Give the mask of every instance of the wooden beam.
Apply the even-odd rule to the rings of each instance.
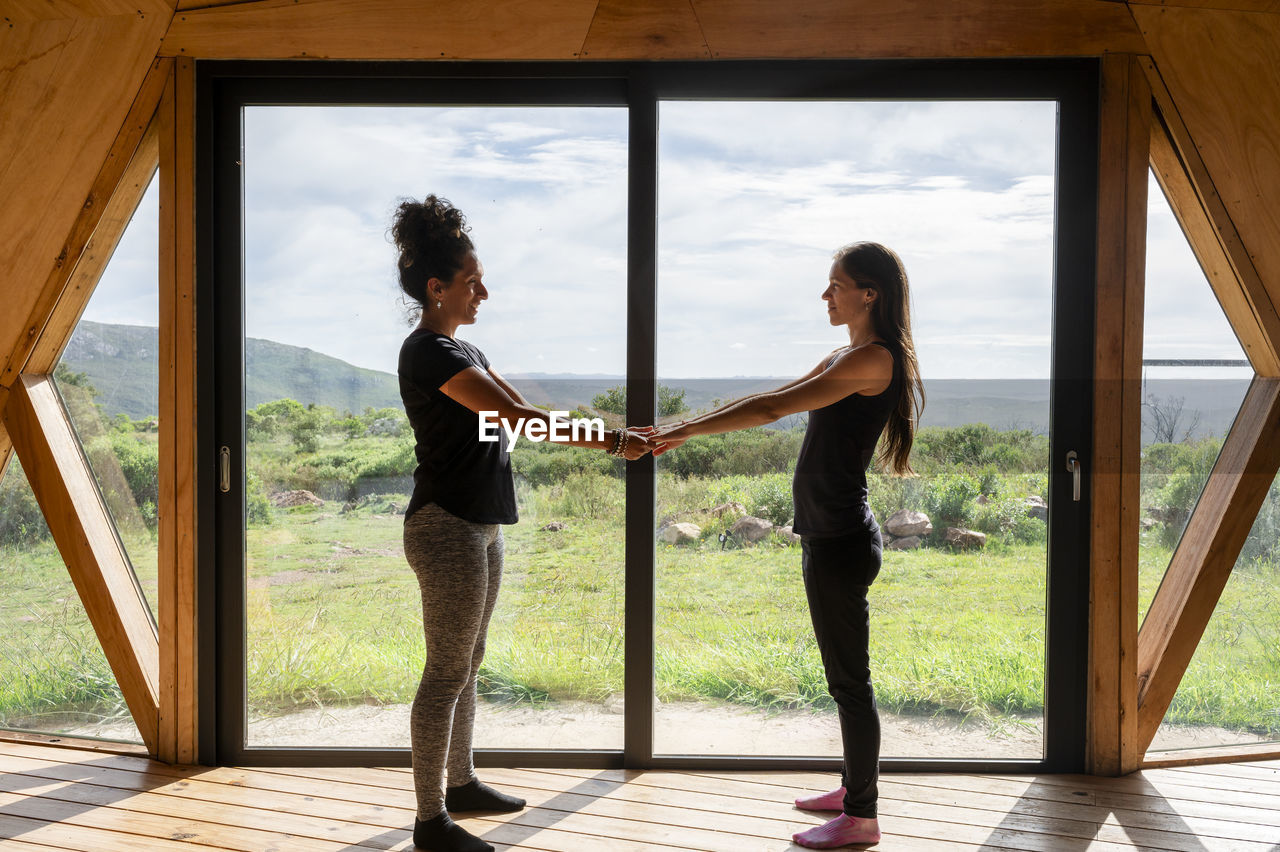
[[[644,55],[652,59],[709,59],[710,53],[690,0],[602,0],[597,9],[581,53],[584,58],[603,59]]]
[[[451,4],[398,0],[369,3],[358,0],[260,0],[177,12],[160,52],[164,55],[208,58],[481,59],[572,59],[582,55],[584,41],[592,58],[640,59],[700,56],[686,5],[674,0],[645,0],[640,4],[609,0],[601,4],[598,47],[588,37],[597,0],[532,0],[522,3],[485,0]],[[813,0],[798,5],[766,0],[691,0],[698,28],[712,58],[913,57],[1092,55],[1115,52],[1146,53],[1146,46],[1125,4],[1098,0],[957,0],[943,4],[926,0]]]
[[[926,0],[819,0],[800,4],[763,0],[692,0],[713,58],[825,57],[909,58],[1087,55],[1111,53],[1146,53],[1146,47],[1132,18],[1124,4],[1086,0],[1011,0],[995,3],[984,0],[964,0],[942,3]]]
[[[1154,63],[1147,57],[1143,61],[1158,109],[1151,145],[1151,165],[1163,192],[1215,294],[1256,373],[1266,376],[1280,376],[1280,316],[1203,162]]]
[[[101,204],[112,190],[96,184],[109,158],[120,161],[106,168],[123,168],[132,153],[126,144],[117,158],[112,151],[150,70],[170,15],[141,14],[13,24],[6,29],[0,52],[0,98],[6,119],[0,125],[0,199],[0,289],[0,376],[0,384],[11,384],[19,369],[9,367],[26,359],[45,322],[35,305],[42,301],[46,315],[53,303],[44,290],[51,279],[66,278],[66,265],[90,234],[79,225],[86,204]],[[144,127],[149,114],[142,114],[139,124]]]
[[[1090,635],[1087,766],[1094,775],[1122,775],[1138,769],[1141,756],[1136,739],[1136,647],[1137,641],[1139,462],[1141,430],[1141,391],[1149,132],[1152,99],[1136,56],[1108,56],[1102,61],[1097,285],[1094,374],[1094,441],[1090,472],[1092,517],[1089,631]]]
[[[1280,378],[1254,378],[1141,627],[1138,638],[1139,746],[1145,752],[1155,736],[1226,584],[1253,523],[1280,466]]]
[[[260,0],[254,3],[219,6],[177,13],[160,49],[160,55],[206,58],[471,59],[564,59],[576,57],[586,38],[598,0],[540,0],[514,3],[507,0],[470,0],[464,3],[426,3],[419,0]]]
[[[1146,6],[1168,6],[1255,12],[1272,13],[1280,13],[1280,0],[1128,0],[1130,4]]]
[[[72,333],[154,172],[158,159],[158,143],[153,130],[149,130],[172,60],[155,60],[84,202],[54,266],[39,289],[24,326],[24,333],[0,370],[0,385],[10,385],[22,370],[37,373],[50,372],[56,364]]]
[[[172,4],[162,0],[5,0],[3,11],[3,21],[10,23],[117,16],[125,16],[133,14],[172,14]]]
[[[150,752],[154,753],[157,745],[158,639],[150,612],[63,406],[51,376],[23,376],[13,385],[4,412],[4,424],[14,442],[33,491],[136,724]]]
[[[7,431],[3,426],[3,413],[8,397],[8,390],[0,387],[0,482],[3,480],[9,461],[13,454],[13,446]]]
[[[1130,8],[1149,46],[1159,83],[1153,83],[1163,114],[1205,207],[1271,347],[1280,351],[1280,335],[1274,320],[1280,300],[1280,208],[1274,201],[1280,194],[1280,73],[1280,15],[1250,12],[1134,5]],[[1250,327],[1236,329],[1246,346],[1262,344],[1244,338]],[[1262,375],[1277,375],[1269,368]]]
[[[186,58],[178,60],[160,106],[160,269],[159,532],[160,709],[158,758],[167,762],[192,764],[198,761],[197,736],[198,728],[196,594],[196,398],[194,223],[195,127],[194,62]]]

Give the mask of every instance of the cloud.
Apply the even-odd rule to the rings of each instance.
[[[800,374],[843,339],[843,330],[830,328],[821,299],[833,249],[851,240],[872,239],[894,247],[904,259],[911,280],[916,341],[926,377],[1045,376],[1050,363],[1056,109],[1053,103],[881,102],[662,103],[660,108],[658,372],[669,377]],[[462,330],[504,371],[623,373],[626,361],[627,269],[627,116],[618,108],[254,107],[245,111],[246,321],[248,334],[305,346],[372,368],[391,371],[407,328],[387,231],[398,199],[435,192],[456,202],[469,217],[491,295],[476,325]],[[1244,357],[1154,183],[1151,200],[1145,335],[1151,357]],[[86,315],[107,322],[156,323],[154,186],[116,254]]]

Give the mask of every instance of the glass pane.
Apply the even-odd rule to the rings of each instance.
[[[1144,340],[1144,360],[1181,360],[1179,365],[1147,365],[1144,378],[1143,456],[1141,481],[1143,509],[1140,570],[1140,620],[1147,611],[1204,486],[1254,373],[1153,176],[1150,181]],[[1280,537],[1280,489],[1274,483],[1151,748],[1163,750],[1271,741],[1280,737],[1280,705],[1274,685],[1280,680],[1280,657],[1276,652],[1280,605],[1276,544]]]
[[[412,489],[413,439],[402,409],[395,372],[400,344],[409,331],[387,233],[398,198],[433,193],[451,200],[468,216],[489,293],[476,324],[459,330],[533,403],[564,411],[610,401],[625,372],[626,112],[601,108],[252,108],[245,110],[247,453],[249,508],[247,539],[249,746],[407,746],[409,706],[421,675],[424,651],[419,590],[402,552],[403,513]],[[623,469],[602,453],[519,441],[512,452],[521,522],[505,528],[505,573],[483,663],[475,745],[505,748],[622,748]],[[541,529],[555,520],[567,526],[557,532]]]
[[[1275,480],[1164,719],[1150,747],[1154,751],[1277,742],[1280,738],[1280,600],[1280,479]]]
[[[870,475],[870,502],[883,528],[902,532],[871,589],[871,667],[883,726],[882,756],[1038,758],[1042,755],[1048,434],[1056,134],[1055,103],[716,103],[668,102],[660,110],[659,376],[672,401],[664,412],[696,411],[800,377],[848,338],[843,328],[830,328],[821,298],[835,248],[858,239],[882,242],[902,255],[912,284],[914,336],[929,400],[913,454],[916,480]],[[659,523],[664,540],[680,540],[673,525],[686,522],[691,540],[658,546],[657,752],[832,755],[841,751],[838,722],[820,663],[801,580],[799,546],[786,534],[793,516],[790,481],[806,419],[802,413],[761,429],[695,440],[659,458]],[[915,541],[889,517],[902,509],[929,514],[933,532]],[[953,550],[942,543],[948,526],[985,532],[985,547]],[[757,516],[771,532],[752,546],[737,517]]]
[[[1254,373],[1153,174],[1149,178],[1147,261],[1144,319],[1143,431],[1140,481],[1141,507],[1139,625],[1148,609],[1241,404]]]
[[[141,738],[57,548],[52,539],[18,458],[14,457],[0,481],[0,570],[5,578],[5,594],[0,597],[0,727],[141,743]]]
[[[156,620],[157,577],[159,356],[158,349],[159,284],[158,235],[158,182],[153,178],[108,264],[54,372],[55,381],[145,597]]]

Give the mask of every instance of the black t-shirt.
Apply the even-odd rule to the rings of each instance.
[[[893,374],[889,385],[881,394],[870,396],[852,393],[834,403],[809,412],[809,418],[793,479],[793,495],[795,514],[793,530],[796,534],[812,537],[831,537],[878,528],[868,502],[868,491],[865,473],[873,457],[876,444],[899,397],[901,383],[900,354],[892,344],[877,342],[893,356]]]
[[[487,373],[489,361],[473,344],[424,329],[416,329],[405,339],[400,352],[398,371],[401,397],[415,436],[417,466],[414,473],[414,491],[406,511],[406,520],[422,505],[433,503],[462,519],[481,524],[514,524],[518,520],[507,437],[501,428],[496,442],[479,441],[479,416],[440,391],[440,386],[471,365]]]

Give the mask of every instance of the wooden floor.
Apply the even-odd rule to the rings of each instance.
[[[3,741],[0,745],[0,847],[20,852],[59,850],[243,850],[247,851],[409,849],[414,799],[406,769],[300,769],[176,768],[135,756]],[[1146,771],[1120,780],[1079,776],[887,775],[881,781],[882,850],[1130,850],[1134,849],[1280,851],[1280,761]],[[528,799],[529,807],[520,814],[468,819],[463,824],[501,849],[594,850],[785,850],[791,833],[823,818],[794,810],[789,802],[798,792],[825,789],[832,778],[816,774],[589,770],[482,770],[483,779]]]

